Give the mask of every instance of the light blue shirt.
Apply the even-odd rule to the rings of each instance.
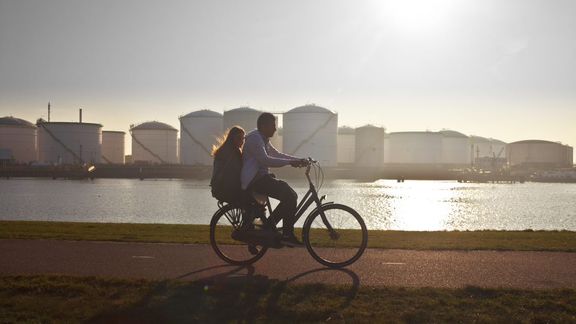
[[[246,135],[243,150],[243,164],[241,174],[241,185],[243,190],[246,190],[252,181],[256,178],[270,173],[269,168],[272,167],[280,167],[288,165],[293,161],[299,160],[299,158],[289,155],[281,153],[272,145],[268,139],[257,130],[254,130]]]

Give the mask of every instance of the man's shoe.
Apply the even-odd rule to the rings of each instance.
[[[286,246],[287,247],[299,247],[303,246],[303,243],[298,240],[294,234],[289,234],[287,235],[283,235],[280,241],[282,245]]]
[[[248,249],[251,254],[253,255],[257,255],[259,251],[255,245],[250,244],[249,246],[248,244]]]

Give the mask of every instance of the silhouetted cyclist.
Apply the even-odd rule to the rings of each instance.
[[[309,162],[305,159],[281,153],[270,143],[270,138],[276,133],[276,118],[270,113],[263,113],[258,117],[257,124],[257,129],[250,132],[246,137],[243,152],[243,163],[241,175],[241,183],[242,189],[266,195],[280,201],[280,203],[271,215],[271,219],[277,224],[282,219],[283,225],[281,242],[285,245],[290,246],[301,245],[302,243],[294,236],[294,217],[297,205],[297,194],[286,182],[277,179],[274,175],[270,173],[269,167],[282,167],[288,165],[295,167],[299,167],[306,166]]]

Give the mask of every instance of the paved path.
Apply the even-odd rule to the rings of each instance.
[[[576,253],[545,252],[439,251],[384,250],[374,249],[367,250],[363,257],[353,265],[341,271],[323,268],[310,257],[304,248],[293,249],[271,250],[252,267],[244,268],[226,265],[216,256],[208,245],[103,242],[43,240],[0,240],[0,275],[29,274],[52,274],[109,276],[125,278],[170,279],[193,280],[252,275],[299,283],[310,282],[319,282],[368,286],[436,287],[456,288],[468,286],[548,289],[553,288],[576,288]]]

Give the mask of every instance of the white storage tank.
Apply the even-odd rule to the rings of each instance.
[[[507,156],[510,166],[544,167],[572,167],[572,163],[566,158],[572,148],[558,142],[554,142],[542,140],[526,140],[508,144],[507,149]]]
[[[0,118],[0,151],[6,152],[6,156],[4,158],[12,160],[17,163],[27,163],[35,161],[38,159],[37,138],[37,128],[33,123],[14,117],[9,116]]]
[[[283,152],[283,128],[278,128],[276,133],[275,134],[270,140],[271,143],[278,151]]]
[[[121,131],[102,131],[102,162],[110,164],[124,164],[125,160],[125,132]]]
[[[174,164],[178,163],[177,148],[177,138],[178,130],[167,124],[156,121],[142,123],[131,127],[130,131],[132,138],[132,163]]]
[[[442,140],[443,136],[439,133],[435,132],[416,132],[398,132],[390,133],[389,138],[389,163],[394,164],[440,164],[442,160]]]
[[[384,140],[384,163],[387,164],[391,163],[390,152],[390,135],[389,133],[385,133]]]
[[[492,157],[500,158],[505,159],[507,155],[506,152],[507,143],[504,142],[496,139],[490,139],[492,153]]]
[[[257,128],[257,120],[260,115],[263,112],[249,107],[240,107],[232,110],[224,111],[223,118],[224,129],[228,129],[234,126],[239,126],[243,128],[247,133]]]
[[[343,126],[338,128],[337,145],[337,160],[338,164],[349,165],[355,163],[355,131],[352,127]]]
[[[492,158],[506,158],[506,143],[502,141],[495,139],[488,138],[477,136],[472,135],[470,138],[471,155],[474,161],[479,159]]]
[[[471,150],[469,137],[459,132],[451,130],[443,130],[439,132],[442,136],[442,164],[452,166],[469,166],[471,162]]]
[[[102,128],[102,124],[91,123],[69,122],[47,122],[43,120],[37,121],[38,131],[39,161],[46,163],[57,164],[96,164],[101,162]]]
[[[179,118],[180,122],[180,163],[186,165],[212,165],[213,161],[211,154],[212,147],[217,144],[218,138],[224,135],[223,122],[223,117],[220,113],[208,110],[199,110],[188,114]]]
[[[356,161],[355,163],[357,167],[380,168],[384,166],[384,149],[385,129],[382,127],[378,127],[371,125],[367,125],[362,127],[356,128],[355,133],[355,151]]]
[[[493,152],[491,140],[487,138],[479,136],[472,135],[470,138],[471,156],[473,159],[475,161],[482,158],[491,157]]]
[[[307,105],[292,109],[284,114],[283,119],[284,136],[283,145],[283,149],[285,153],[301,157],[312,157],[316,159],[324,166],[337,166],[337,138],[338,118],[337,114],[325,108],[314,105]]]

